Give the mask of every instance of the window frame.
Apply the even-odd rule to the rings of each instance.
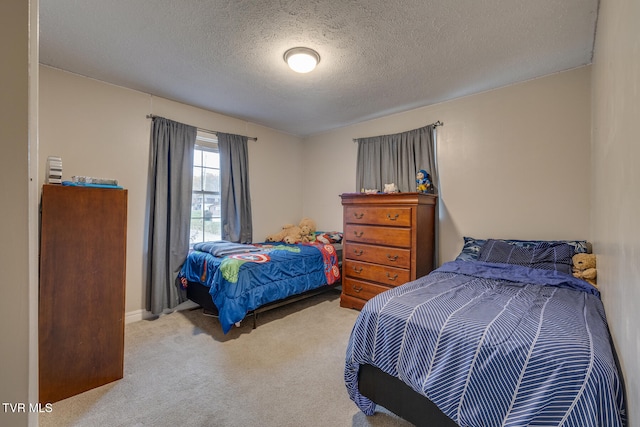
[[[195,180],[197,169],[199,169],[201,182],[200,189],[192,188],[192,202],[189,229],[189,248],[193,249],[194,244],[205,241],[221,239],[221,221],[220,217],[221,211],[221,196],[220,187],[216,190],[205,190],[204,185],[207,170],[217,170],[218,180],[218,186],[220,183],[220,173],[218,141],[216,135],[204,135],[198,132],[194,149],[193,175]],[[218,167],[205,166],[204,156],[203,152],[213,152],[218,154]],[[210,216],[206,214],[207,198],[212,198],[214,202],[209,208],[214,205],[217,199],[217,216],[214,209]],[[212,237],[207,238],[207,227],[211,230]],[[200,208],[194,211],[194,204],[200,202]],[[193,221],[200,221],[201,227],[197,226]],[[196,158],[196,155],[202,155],[199,163]],[[200,212],[200,216],[195,216],[193,212]]]

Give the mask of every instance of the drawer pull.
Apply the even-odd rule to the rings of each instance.
[[[388,260],[393,262],[397,260],[398,259],[398,255],[390,256],[392,255],[388,254],[386,256]]]
[[[363,289],[363,287],[359,286],[353,285],[353,290],[357,293],[361,292]]]
[[[362,250],[360,250],[354,249],[354,253],[356,256],[360,256],[363,255],[364,251]]]
[[[397,214],[396,212],[395,216],[391,217],[391,216],[388,212],[387,215],[387,219],[391,220],[392,221],[396,221],[399,216],[398,212]]]
[[[360,274],[363,270],[362,266],[361,268],[360,266],[359,270],[357,266],[353,266],[353,270],[355,273]]]
[[[392,281],[395,281],[397,279],[398,275],[399,274],[395,274],[393,277],[388,273],[390,272],[385,273],[387,274],[387,278]]]
[[[355,212],[353,214],[356,219],[362,219],[364,215],[364,212],[361,213]]]
[[[363,236],[362,235],[365,233],[362,231],[354,231],[354,235],[359,238]]]

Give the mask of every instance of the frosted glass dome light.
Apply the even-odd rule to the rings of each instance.
[[[303,47],[296,47],[286,51],[284,55],[284,59],[292,70],[299,73],[307,73],[313,70],[320,61],[320,57],[318,53],[311,49]]]

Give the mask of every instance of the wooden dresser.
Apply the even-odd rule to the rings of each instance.
[[[436,196],[418,193],[375,194],[346,193],[341,195],[343,208],[343,259],[342,270],[343,278],[340,305],[347,308],[361,309],[368,300],[377,294],[425,275],[432,271],[434,255],[434,223]]]
[[[58,401],[123,377],[126,239],[127,233],[127,190],[55,185],[44,185],[42,194],[40,267],[39,318],[39,401],[44,404]]]

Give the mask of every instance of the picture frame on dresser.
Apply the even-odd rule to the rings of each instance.
[[[341,195],[343,210],[343,279],[340,306],[360,310],[368,300],[380,293],[426,275],[434,269],[435,239],[435,219],[436,195],[414,192],[384,194],[345,193]]]

